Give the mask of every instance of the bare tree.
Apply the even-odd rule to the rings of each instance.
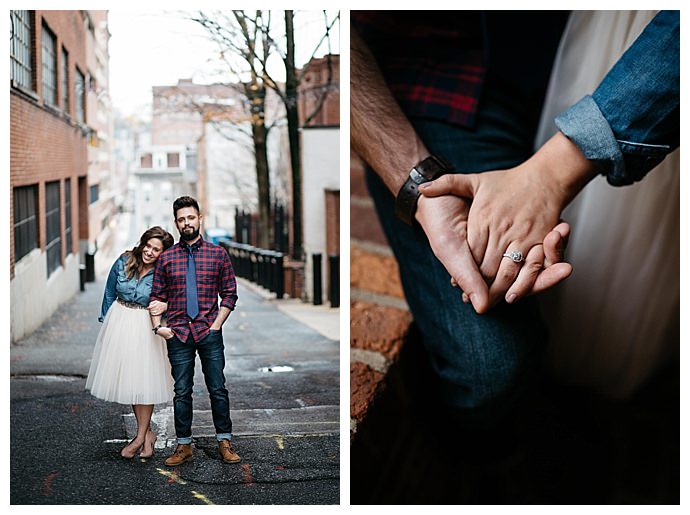
[[[238,78],[248,103],[251,119],[251,129],[256,157],[256,170],[258,189],[259,220],[262,246],[268,246],[270,226],[270,188],[266,141],[271,126],[266,124],[266,89],[270,88],[278,94],[285,107],[287,120],[292,184],[293,238],[292,256],[298,259],[302,259],[301,185],[298,104],[298,88],[304,71],[297,68],[295,62],[294,11],[284,11],[285,41],[284,46],[272,36],[271,11],[258,11],[232,11],[232,17],[225,13],[217,12],[212,14],[201,12],[191,18],[206,29],[211,37],[220,47],[221,56],[231,72]],[[285,65],[286,79],[284,84],[274,80],[268,70],[268,59],[274,53],[279,55]],[[326,40],[330,46],[330,31],[339,20],[339,13],[331,21],[324,10],[324,34],[312,51],[312,58]],[[316,106],[314,112],[307,115],[307,121],[314,117],[323,104],[323,98]]]

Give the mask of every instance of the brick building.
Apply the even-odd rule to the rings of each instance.
[[[321,58],[312,59],[305,67],[298,91],[301,148],[303,247],[306,258],[304,269],[305,286],[303,296],[307,300],[314,300],[314,261],[313,256],[321,254],[321,266],[322,302],[329,298],[328,284],[339,279],[339,270],[330,270],[328,256],[340,256],[339,231],[340,191],[339,158],[340,112],[339,81],[339,55],[328,55]]]
[[[88,11],[11,11],[11,40],[10,51],[11,73],[10,102],[10,221],[12,228],[10,239],[11,338],[15,341],[36,329],[63,302],[70,298],[79,288],[79,249],[86,246],[89,239],[88,207],[89,203],[88,158],[87,146],[92,133],[88,125],[89,107],[87,99],[90,76],[87,39],[94,26]]]

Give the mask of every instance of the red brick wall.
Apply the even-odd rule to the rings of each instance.
[[[46,244],[45,213],[45,182],[61,180],[61,218],[64,231],[64,178],[71,178],[71,192],[73,239],[68,243],[63,241],[63,259],[68,244],[72,244],[72,251],[77,252],[77,229],[80,233],[88,215],[78,195],[78,178],[86,176],[88,166],[86,140],[80,128],[75,125],[70,117],[61,111],[56,111],[43,105],[41,67],[41,29],[43,20],[56,35],[59,60],[63,46],[69,51],[70,108],[73,109],[73,89],[74,65],[78,64],[82,72],[88,73],[85,63],[85,39],[83,19],[80,11],[36,11],[34,22],[34,57],[34,70],[35,98],[12,88],[10,92],[10,192],[13,187],[38,184],[39,245],[42,249]],[[10,196],[10,274],[14,278],[14,224],[13,195]],[[58,88],[61,88],[61,66],[58,62]],[[59,90],[57,98],[62,98]]]
[[[362,161],[355,155],[351,153],[351,170],[350,227],[351,233],[350,276],[351,319],[350,328],[351,363],[350,367],[351,393],[351,437],[355,435],[357,427],[364,419],[367,413],[375,404],[377,396],[383,391],[387,371],[397,360],[412,319],[404,300],[397,263],[389,248],[366,187]]]
[[[339,109],[340,100],[339,95],[339,55],[331,55],[321,58],[312,59],[307,66],[298,89],[299,93],[298,108],[299,112],[300,126],[338,126],[340,122]],[[316,112],[314,116],[307,124],[306,120]],[[320,109],[316,111],[319,102],[323,102]]]

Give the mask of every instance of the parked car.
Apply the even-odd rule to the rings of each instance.
[[[229,231],[225,229],[219,228],[209,228],[205,230],[205,239],[211,243],[218,244],[220,240],[231,240],[233,239]]]

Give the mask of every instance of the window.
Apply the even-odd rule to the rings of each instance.
[[[31,186],[17,187],[13,189],[14,217],[14,246],[15,262],[17,262],[38,246],[37,201],[38,189],[36,185]]]
[[[69,115],[69,80],[68,53],[63,46],[62,51],[62,75],[61,80],[62,104],[62,108],[65,113]]]
[[[85,123],[85,78],[83,74],[78,68],[76,68],[75,79],[75,109],[76,117],[77,121],[81,123]]]
[[[60,181],[46,183],[46,238],[47,272],[49,277],[61,264],[61,238],[60,215]]]
[[[152,158],[152,154],[148,153],[150,154],[143,154],[140,159],[141,164],[140,165],[141,168],[145,168],[148,169],[152,168],[153,162]]]
[[[42,28],[42,70],[43,92],[44,102],[53,106],[57,106],[57,66],[56,37],[48,27],[44,24]]]
[[[64,189],[65,203],[64,207],[65,211],[65,233],[66,251],[66,255],[72,254],[72,237],[71,214],[71,182],[69,178],[65,179]]]
[[[33,90],[33,62],[31,49],[32,31],[32,11],[25,10],[17,11],[12,10],[11,13],[11,77],[12,85],[21,87],[29,90]]]
[[[90,186],[90,204],[92,204],[98,201],[99,195],[99,185],[97,184],[95,185]]]
[[[167,168],[179,168],[179,153],[168,153],[167,156]]]

